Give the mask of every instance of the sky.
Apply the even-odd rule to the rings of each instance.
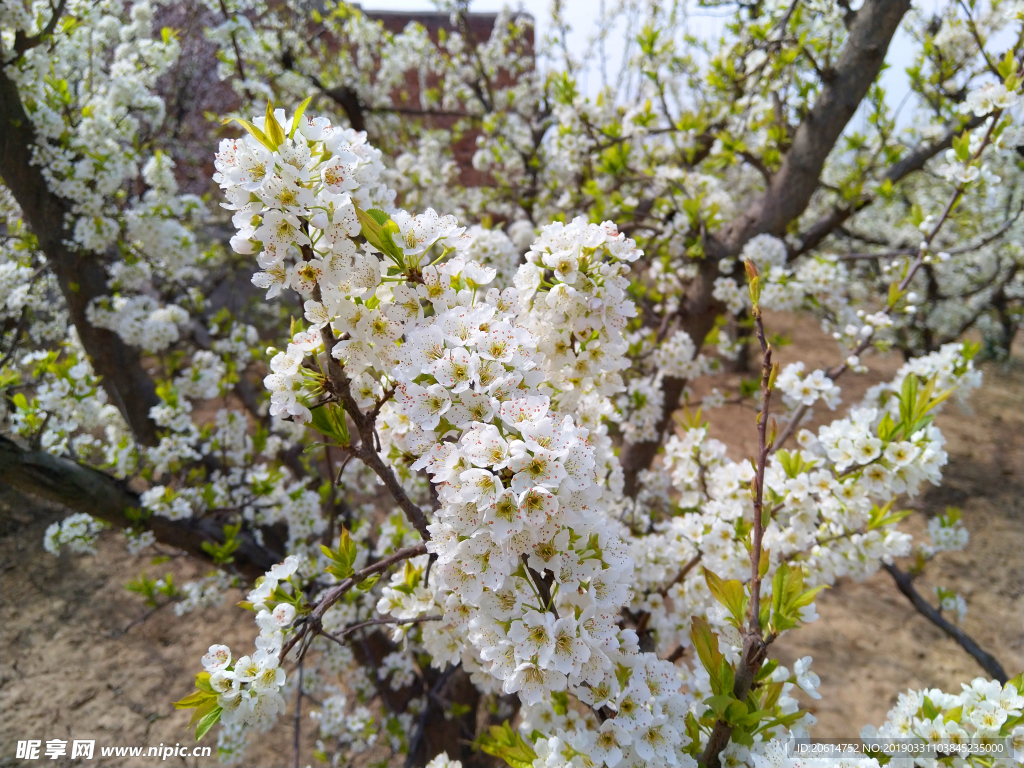
[[[890,46],[886,61],[891,65],[882,75],[882,84],[887,92],[887,99],[893,109],[897,109],[909,92],[909,87],[905,69],[912,63],[913,47],[910,38],[900,29]],[[585,51],[588,40],[594,29],[604,0],[563,0],[565,16],[574,28],[570,36],[570,50],[577,56]],[[469,10],[477,12],[496,12],[506,5],[514,9],[527,11],[534,16],[539,40],[545,33],[552,0],[472,0]],[[699,36],[717,36],[729,15],[726,10],[695,8],[691,12],[692,31]],[[431,11],[437,7],[429,0],[356,0],[367,10]],[[612,70],[616,71],[625,44],[624,35],[610,37],[606,49]],[[601,87],[601,79],[598,71],[590,71],[581,77],[578,84],[584,93],[594,96]],[[912,119],[913,109],[906,107],[897,116],[898,127],[905,127]],[[931,10],[940,5],[940,0],[916,0],[915,7]]]

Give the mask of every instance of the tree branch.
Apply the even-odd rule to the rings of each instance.
[[[883,563],[883,567],[893,578],[899,591],[907,598],[919,613],[952,638],[994,679],[1004,686],[1008,679],[1008,675],[996,658],[979,647],[976,642],[959,627],[945,619],[938,610],[929,604],[914,586],[912,577],[894,565]]]
[[[700,263],[700,273],[692,284],[680,313],[682,329],[688,333],[699,350],[716,317],[725,308],[711,296],[718,273],[717,263],[721,258],[738,255],[748,240],[761,233],[783,236],[791,222],[804,213],[819,182],[827,157],[881,70],[888,47],[901,20],[910,6],[910,0],[866,0],[851,22],[848,39],[834,68],[834,76],[824,86],[814,106],[795,132],[791,147],[764,194],[732,223],[722,237],[706,237],[706,256]],[[667,377],[663,383],[664,402],[662,416],[657,426],[659,439],[627,445],[621,454],[626,494],[632,496],[638,491],[638,473],[650,466],[660,446],[660,438],[669,424],[685,382]],[[837,224],[850,215],[845,213]]]
[[[22,104],[16,85],[0,67],[0,177],[11,191],[56,275],[73,323],[110,400],[120,411],[136,437],[143,444],[154,445],[158,442],[156,425],[149,418],[149,409],[159,403],[153,381],[142,367],[140,355],[112,331],[95,327],[87,321],[86,310],[91,300],[109,294],[104,264],[96,255],[73,250],[66,244],[73,239],[65,220],[72,208],[69,202],[51,192],[39,167],[31,163],[31,147],[37,143],[34,128]]]
[[[8,438],[0,436],[0,482],[21,492],[56,502],[76,511],[87,513],[116,527],[123,529],[134,525],[125,515],[125,510],[142,507],[138,495],[125,484],[100,471],[45,452],[24,450]],[[146,522],[158,541],[207,560],[210,556],[201,548],[204,542],[224,542],[223,525],[211,518],[189,518],[176,520],[153,515]],[[282,560],[282,556],[258,544],[249,532],[243,531],[236,535],[241,545],[233,554],[235,567],[245,578],[254,579]]]
[[[825,83],[814,106],[796,130],[791,148],[765,194],[743,214],[736,219],[723,238],[724,256],[738,254],[746,242],[758,234],[767,233],[781,237],[789,224],[803,213],[818,185],[827,157],[881,70],[888,47],[900,22],[910,6],[910,0],[867,0],[857,12],[844,47],[834,68],[834,76]]]
[[[740,701],[744,701],[767,655],[767,647],[774,639],[774,635],[764,638],[760,621],[760,596],[762,540],[765,526],[763,502],[764,478],[767,460],[772,448],[775,429],[774,420],[769,421],[769,412],[773,366],[771,359],[771,348],[766,339],[760,311],[755,301],[753,309],[756,333],[763,355],[761,380],[762,406],[757,420],[758,434],[758,452],[755,475],[751,487],[753,499],[753,523],[750,556],[751,571],[750,590],[746,629],[743,633],[743,650],[735,675],[733,696]],[[708,768],[720,768],[720,754],[728,746],[733,727],[721,718],[714,725],[700,763]],[[748,270],[753,266],[748,262]]]
[[[289,652],[310,630],[317,634],[321,633],[322,618],[326,611],[351,589],[370,576],[386,570],[393,564],[427,553],[426,545],[422,543],[417,545],[400,549],[388,556],[354,573],[327,591],[313,609],[302,629],[295,634],[283,647],[280,656],[282,662]]]

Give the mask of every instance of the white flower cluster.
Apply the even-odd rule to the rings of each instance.
[[[931,518],[927,525],[927,532],[931,543],[922,547],[926,556],[930,557],[941,552],[964,550],[969,541],[969,531],[963,526],[959,510],[950,507],[945,514]]]
[[[955,613],[957,623],[962,623],[967,611],[967,606],[966,601],[962,595],[958,594],[953,590],[947,589],[937,585],[935,589],[939,602],[939,610]]]
[[[879,727],[867,726],[861,730],[861,737],[867,739],[909,739],[922,744],[944,744],[953,746],[973,741],[990,741],[1000,738],[1009,739],[1013,751],[1011,755],[997,760],[998,765],[1019,765],[1024,753],[1024,726],[1018,724],[1024,709],[1024,694],[1020,676],[1002,686],[998,681],[977,678],[969,685],[963,683],[960,694],[949,694],[938,689],[912,690],[900,694],[895,707],[889,711],[886,721]],[[956,758],[958,765],[975,766],[991,764],[992,758],[986,755],[973,754]],[[894,753],[889,765],[899,768],[913,768],[915,759]]]
[[[85,513],[77,513],[67,517],[59,523],[55,522],[49,525],[44,535],[44,549],[54,555],[59,554],[61,548],[66,548],[75,554],[96,554],[95,542],[100,532],[108,526]]]
[[[174,611],[177,616],[183,616],[195,610],[222,604],[233,581],[231,577],[222,571],[217,572],[197,580],[184,583],[180,587],[181,599],[174,604]]]
[[[653,356],[655,364],[664,375],[687,380],[691,380],[709,372],[709,363],[703,355],[697,354],[696,347],[692,339],[685,331],[677,330],[656,347]]]
[[[283,171],[293,184],[285,198],[242,191],[244,152],[260,152],[250,139],[223,145],[218,157],[219,180],[235,204],[245,243],[258,242],[264,259],[293,260],[281,282],[310,297],[305,312],[314,329],[297,335],[287,351],[278,355],[268,382],[279,406],[305,419],[302,362],[321,348],[326,324],[339,340],[329,352],[344,363],[354,397],[362,408],[383,400],[385,384],[396,396],[381,409],[381,443],[415,459],[410,470],[425,469],[434,481],[440,503],[428,545],[437,558],[427,592],[413,563],[385,589],[379,607],[406,619],[440,604],[445,621],[424,628],[424,641],[435,665],[456,658],[528,703],[538,703],[553,691],[569,690],[586,700],[594,689],[604,691],[610,707],[632,710],[637,718],[627,728],[641,739],[665,734],[674,750],[682,745],[684,707],[673,706],[669,724],[658,696],[679,696],[673,667],[637,650],[635,633],[618,629],[616,615],[629,598],[630,564],[621,541],[606,528],[600,509],[604,472],[596,459],[588,430],[557,411],[553,396],[570,405],[592,392],[602,395],[621,387],[622,329],[634,307],[624,296],[626,265],[640,254],[612,227],[576,222],[545,228],[516,277],[517,289],[486,290],[496,271],[462,257],[469,243],[449,216],[392,214],[393,225],[375,221],[388,239],[383,260],[370,249],[356,255],[353,198],[360,200],[363,188],[354,183],[342,188],[336,173],[350,174],[357,157],[332,139],[335,130],[323,120],[309,120],[308,139],[279,115],[277,131],[292,134],[262,160],[267,171],[258,190],[274,187],[268,174]],[[661,665],[657,684],[620,682],[615,669]],[[382,671],[399,687],[407,681],[407,659],[395,654]],[[282,168],[297,153],[299,176]],[[430,255],[435,246],[451,257],[441,263]],[[634,712],[635,705],[651,713],[649,719]]]
[[[806,365],[801,361],[788,364],[780,373],[776,380],[776,385],[783,395],[784,402],[792,408],[800,405],[811,406],[820,399],[824,401],[830,410],[835,410],[840,403],[841,390],[827,375],[825,371],[819,369],[806,376],[802,375]]]
[[[476,224],[467,229],[466,234],[473,240],[466,253],[466,258],[496,270],[495,281],[498,285],[507,285],[512,282],[521,261],[520,252],[509,235],[500,229],[488,229]],[[532,230],[529,234],[532,241]]]
[[[752,238],[744,247],[740,261],[750,260],[758,270],[761,289],[759,304],[765,310],[794,311],[808,304],[831,311],[834,316],[849,306],[845,291],[848,273],[844,265],[834,256],[823,255],[802,258],[790,264],[786,243],[770,235],[764,234]],[[715,278],[713,296],[727,306],[732,313],[743,314],[750,309],[750,298],[746,285],[738,283],[731,275],[736,268],[736,261],[724,258],[718,267],[723,276]]]
[[[544,227],[515,277],[515,288],[490,288],[497,270],[467,258],[473,246],[453,217],[385,210],[392,196],[378,185],[370,199],[356,173],[376,157],[352,132],[339,132],[321,118],[302,118],[296,127],[282,113],[254,123],[249,137],[221,144],[217,176],[236,209],[236,249],[260,254],[257,282],[275,294],[286,287],[303,295],[308,329],[295,333],[286,351],[275,354],[267,380],[276,413],[309,422],[324,392],[329,356],[341,362],[355,406],[376,413],[380,448],[408,484],[424,469],[438,492],[427,555],[407,562],[381,590],[376,609],[402,623],[392,636],[408,646],[387,656],[377,673],[381,685],[401,689],[414,680],[413,651],[422,647],[437,667],[461,662],[481,689],[519,694],[527,718],[547,718],[552,699],[565,695],[617,714],[607,723],[572,715],[546,727],[537,754],[562,755],[568,747],[595,763],[691,764],[684,720],[696,696],[709,692],[707,678],[640,652],[637,633],[617,626],[621,608],[645,612],[659,652],[688,642],[690,616],[706,615],[721,637],[722,652],[735,662],[742,643],[696,572],[677,579],[680,566],[695,557],[722,578],[747,579],[746,522],[751,515],[749,462],[731,462],[700,426],[668,441],[663,474],[676,494],[673,513],[642,537],[612,519],[612,501],[621,477],[602,418],[618,418],[638,435],[660,393],[655,376],[623,381],[628,343],[623,330],[636,309],[626,295],[628,264],[640,254],[612,225],[576,221]],[[801,433],[801,450],[774,454],[765,481],[776,504],[764,538],[775,570],[784,559],[797,562],[808,585],[830,583],[841,575],[866,576],[884,560],[910,552],[910,540],[885,513],[898,492],[914,493],[924,480],[936,481],[945,458],[940,433],[929,424],[896,439],[878,436],[885,417],[897,418],[900,381],[912,373],[945,389],[971,385],[973,369],[956,351],[946,350],[914,364],[894,384],[876,387],[863,406],[814,435]],[[660,375],[693,376],[705,368],[688,336],[677,332],[654,358]],[[797,366],[784,373],[785,392],[796,404],[811,396],[834,400],[839,393],[820,371],[805,378]],[[778,285],[789,280],[782,241],[763,237],[748,254],[766,270],[783,269]],[[357,618],[363,598],[325,614],[325,627],[339,629]],[[343,729],[352,742],[380,733],[371,716]],[[802,659],[791,684],[813,694],[817,681]],[[787,730],[798,734],[814,721],[808,715]],[[816,619],[813,604],[799,610],[803,622]],[[387,537],[396,546],[409,542],[397,532]],[[411,622],[441,613],[413,631]],[[380,174],[366,171],[367,184],[376,185]]]
[[[149,353],[162,352],[180,338],[180,330],[190,319],[187,311],[178,305],[163,306],[150,296],[141,295],[132,297],[119,296],[90,305],[88,309],[88,319],[93,325],[114,331],[126,342]]]
[[[966,98],[960,106],[960,111],[964,114],[973,114],[979,117],[983,117],[997,110],[1009,109],[1016,105],[1020,99],[1020,94],[1015,91],[1009,91],[1003,83],[988,81],[969,91]]]
[[[764,534],[764,544],[771,554],[771,574],[783,559],[800,562],[807,585],[832,584],[838,577],[866,578],[888,560],[911,553],[911,538],[895,528],[900,516],[887,513],[899,494],[915,495],[924,481],[937,483],[947,459],[940,431],[931,424],[910,435],[879,438],[879,426],[887,415],[899,422],[898,393],[911,368],[919,377],[936,380],[936,391],[976,387],[978,374],[970,361],[963,358],[960,344],[906,364],[892,383],[875,386],[849,416],[820,427],[818,438],[805,429],[798,435],[798,450],[774,452],[765,475],[765,490],[774,500],[774,510]],[[754,471],[749,461],[734,462],[727,457],[724,443],[709,437],[705,426],[694,426],[667,440],[663,466],[645,474],[633,517],[657,512],[663,516],[648,535],[626,537],[635,566],[633,610],[649,612],[659,652],[668,653],[679,643],[687,644],[690,615],[705,615],[738,654],[741,639],[715,605],[698,568],[678,578],[683,565],[697,557],[701,565],[724,579],[749,579],[749,560],[744,523],[751,519],[753,509],[748,489]],[[952,543],[967,532],[949,517],[931,521],[929,529],[940,542]],[[804,609],[804,622],[815,618],[813,605]],[[771,584],[764,582],[761,593],[770,594]],[[640,530],[647,526],[642,516]]]
[[[292,555],[268,571],[246,598],[252,603],[260,633],[255,642],[256,652],[234,660],[228,645],[213,644],[201,660],[209,677],[208,684],[217,695],[217,705],[222,708],[221,719],[225,724],[242,723],[261,728],[268,728],[284,710],[285,702],[280,692],[286,681],[285,671],[280,667],[280,655],[285,633],[296,619],[295,590],[291,578],[301,566],[299,557]],[[271,610],[268,603],[275,604]]]
[[[628,318],[636,317],[636,308],[627,295],[629,264],[642,256],[634,241],[619,233],[613,223],[591,224],[579,216],[568,224],[554,223],[543,227],[539,238],[526,254],[526,261],[514,277],[523,307],[522,323],[536,337],[546,382],[555,392],[553,399],[559,409],[568,412],[586,395],[593,393],[609,398],[624,388],[620,372],[628,367],[627,346],[623,334]]]
[[[42,449],[55,455],[71,453],[77,457],[105,467],[115,475],[123,477],[136,468],[136,451],[119,411],[108,399],[73,329],[68,338],[54,351],[39,349],[21,356],[17,363],[35,389],[30,400],[22,392],[12,398],[16,409],[9,415],[11,432],[27,437],[36,436]]]

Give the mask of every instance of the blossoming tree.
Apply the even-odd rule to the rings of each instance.
[[[1024,29],[1020,2],[952,3],[930,18],[901,0],[746,3],[716,45],[686,38],[683,6],[622,9],[634,31],[619,83],[594,100],[579,95],[571,57],[540,71],[534,64],[525,17],[501,14],[488,41],[471,39],[463,6],[452,8],[452,32],[433,38],[417,25],[393,35],[346,5],[311,14],[300,3],[220,2],[207,5],[25,0],[0,9],[0,281],[1,478],[14,487],[61,501],[76,513],[47,531],[46,548],[88,551],[104,526],[121,528],[133,553],[167,544],[212,562],[210,576],[181,586],[141,579],[132,588],[185,614],[238,590],[256,625],[253,649],[211,644],[192,692],[175,705],[192,710],[197,739],[214,730],[223,759],[240,763],[249,729],[285,728],[284,713],[315,697],[320,759],[335,765],[363,759],[437,767],[498,757],[513,766],[783,765],[785,741],[807,735],[815,721],[796,696],[819,696],[809,657],[787,670],[770,657],[774,640],[815,619],[814,596],[840,578],[863,578],[884,566],[918,609],[957,639],[988,673],[955,694],[909,691],[874,735],[930,744],[1023,737],[1024,687],[942,613],[963,613],[963,598],[943,590],[935,609],[912,583],[931,557],[968,543],[958,512],[933,518],[923,542],[900,530],[899,502],[943,478],[942,404],[979,386],[978,346],[960,338],[975,327],[995,354],[1006,351],[1017,327],[1021,286],[1019,116]],[[751,460],[732,457],[706,426],[724,395],[691,393],[749,345],[761,360],[749,397],[759,449]],[[798,310],[837,339],[836,365],[812,372],[788,350],[773,348],[762,310]],[[908,73],[922,113],[900,132],[878,79],[900,23],[921,48]],[[816,405],[841,408],[840,378],[895,347],[906,357],[900,372],[814,432],[806,427]],[[225,129],[184,104],[196,57],[214,51],[236,108]],[[454,182],[452,143],[470,129],[478,138],[474,163],[493,183],[465,189]],[[413,109],[397,93],[411,71],[426,85]],[[215,151],[212,195],[190,160]],[[911,554],[919,564],[907,574],[893,560]],[[189,18],[188,36],[163,21]]]

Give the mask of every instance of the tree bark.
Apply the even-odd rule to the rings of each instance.
[[[10,439],[0,436],[0,483],[22,492],[64,505],[73,510],[85,513],[119,528],[131,527],[132,523],[125,515],[125,510],[142,507],[138,495],[124,483],[100,471],[42,451],[24,450]],[[159,542],[209,561],[209,555],[201,549],[204,542],[219,543],[224,541],[223,524],[211,518],[191,518],[176,520],[154,515],[146,521]],[[238,533],[240,546],[233,555],[235,567],[241,575],[251,580],[265,573],[272,566],[283,559],[281,555],[258,544],[248,531]]]
[[[770,186],[757,202],[733,221],[722,240],[723,256],[737,256],[747,241],[759,234],[768,233],[781,238],[789,224],[803,214],[819,184],[820,176],[828,156],[881,70],[888,47],[903,17],[909,9],[911,0],[868,0],[857,12],[845,44],[834,69],[834,77],[826,82],[814,106],[797,129],[791,147]]]
[[[681,311],[682,328],[688,332],[699,351],[718,314],[725,308],[713,298],[714,281],[718,274],[717,263],[721,258],[738,256],[747,242],[759,234],[784,235],[790,223],[803,214],[819,184],[820,176],[830,152],[880,72],[891,40],[910,4],[910,0],[866,0],[854,17],[847,40],[834,69],[834,76],[825,83],[814,106],[796,130],[791,147],[766,191],[719,236],[709,235],[698,277],[691,286]],[[669,378],[663,382],[664,410],[658,425],[659,439],[626,445],[620,456],[625,476],[625,488],[631,496],[637,491],[639,472],[649,467],[657,452],[685,382]]]
[[[36,143],[34,128],[24,109],[16,84],[0,68],[0,178],[11,191],[56,276],[78,335],[112,403],[119,409],[138,441],[146,445],[158,443],[156,426],[149,418],[149,409],[159,403],[153,381],[143,368],[139,353],[124,343],[116,333],[90,325],[86,317],[86,310],[91,300],[109,294],[105,268],[99,256],[70,248],[71,234],[68,225],[71,203],[51,192],[39,167],[31,163],[31,149]]]

